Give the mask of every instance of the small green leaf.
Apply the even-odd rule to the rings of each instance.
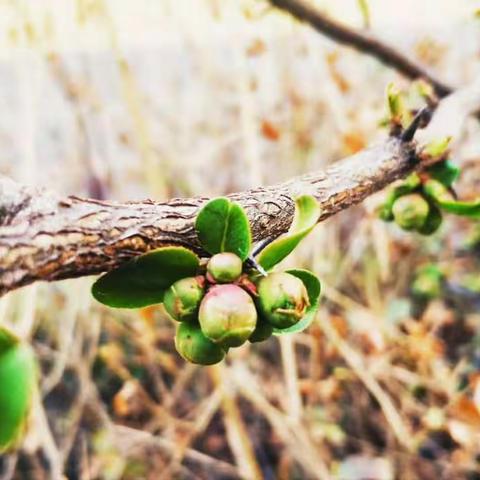
[[[320,206],[316,199],[312,196],[308,195],[297,197],[296,202],[295,216],[289,232],[285,235],[274,241],[261,252],[258,259],[258,263],[267,271],[271,269],[290,254],[304,237],[313,229],[317,222],[320,215]]]
[[[402,185],[405,190],[406,194],[412,192],[421,186],[421,180],[419,176],[416,172],[413,172],[406,177]]]
[[[460,216],[464,216],[469,218],[476,219],[480,218],[480,199],[471,202],[461,201],[441,201],[437,203],[441,209],[449,213],[455,214]]]
[[[100,277],[92,286],[92,294],[98,301],[111,307],[122,308],[138,308],[162,302],[165,290],[172,284],[179,279],[195,275],[199,265],[199,260],[196,254],[183,247],[171,246],[157,249],[137,257],[120,267]]]
[[[425,99],[429,100],[433,98],[434,98],[434,90],[431,84],[422,79],[420,79],[414,82],[414,86],[420,96]]]
[[[392,118],[400,118],[403,112],[404,108],[403,104],[403,100],[401,96],[401,93],[394,83],[389,83],[387,86],[387,100],[390,113]]]
[[[423,187],[423,191],[428,198],[429,198],[436,204],[443,201],[449,201],[453,200],[453,196],[449,189],[438,180],[431,179],[424,183]]]
[[[443,184],[436,180],[428,180],[424,186],[424,190],[427,196],[428,196],[434,201],[437,206],[446,212],[475,219],[480,217],[480,199],[471,202],[454,200],[448,190]]]
[[[460,175],[460,168],[449,160],[445,160],[447,161],[440,162],[434,165],[428,169],[428,173],[430,177],[440,182],[445,186],[450,187]]]
[[[228,198],[221,197],[209,201],[200,211],[197,217],[195,226],[200,243],[204,249],[212,255],[223,252],[230,252],[235,254],[240,257],[243,261],[247,258],[251,247],[251,232],[248,218],[243,208],[238,204],[229,200]]]
[[[19,343],[20,341],[18,337],[17,337],[11,332],[5,328],[1,326],[0,327],[0,355],[5,351],[10,348]]]
[[[36,381],[36,366],[32,350],[29,346],[18,342],[0,352],[0,454],[15,446],[24,432],[29,414]],[[0,327],[2,338],[15,337]]]
[[[312,322],[318,309],[321,290],[321,284],[319,279],[310,271],[299,269],[293,269],[286,272],[299,278],[304,284],[307,290],[310,304],[305,313],[304,317],[297,323],[285,329],[279,329],[275,328],[273,329],[274,335],[280,335],[300,332],[307,328]]]
[[[357,0],[363,19],[364,25],[367,28],[371,27],[370,26],[370,13],[369,6],[367,0]]]
[[[390,83],[387,87],[387,101],[390,115],[390,119],[392,123],[401,124],[404,128],[411,123],[412,119],[412,114],[405,104],[404,93],[400,91],[394,83]]]
[[[450,135],[439,139],[433,140],[425,146],[422,152],[430,157],[435,158],[439,157],[443,155],[447,152],[451,139]]]

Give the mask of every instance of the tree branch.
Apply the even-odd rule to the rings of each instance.
[[[39,280],[51,281],[84,276],[110,270],[135,256],[161,246],[170,245],[183,245],[201,253],[194,229],[195,216],[206,198],[176,199],[163,203],[151,201],[119,203],[74,197],[60,198],[47,191],[21,185],[0,175],[0,296],[7,292]],[[250,221],[255,242],[271,239],[286,232],[290,226],[294,212],[294,199],[301,194],[311,194],[320,202],[321,210],[320,221],[357,203],[396,180],[425,167],[418,160],[415,142],[394,137],[338,162],[324,171],[308,174],[275,186],[256,189],[229,195],[246,209]],[[480,77],[470,85],[459,90],[439,103],[437,110],[425,132],[427,137],[442,127],[447,117],[451,128],[458,130],[468,115],[480,108]]]
[[[136,255],[157,247],[174,244],[181,245],[200,251],[194,228],[194,219],[205,198],[174,199],[166,203],[148,201],[133,203],[114,203],[75,197],[59,198],[47,191],[22,186],[9,179],[0,177],[0,295],[38,280],[50,281],[83,276],[110,270]],[[231,195],[230,198],[240,203],[246,210],[252,226],[254,240],[259,241],[277,236],[288,231],[294,212],[294,199],[300,194],[313,194],[320,203],[322,211],[319,222],[356,203],[412,171],[415,166],[414,144],[392,138],[336,163],[327,170],[305,175],[276,186],[256,189]]]
[[[314,29],[337,42],[350,46],[361,52],[366,53],[374,57],[384,64],[393,67],[408,78],[413,79],[422,78],[430,83],[439,97],[444,97],[453,91],[452,87],[440,81],[420,64],[400,52],[393,47],[364,32],[353,30],[332,19],[304,0],[269,0],[272,5],[289,13],[300,21],[307,23]]]

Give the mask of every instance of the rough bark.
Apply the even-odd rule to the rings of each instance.
[[[199,208],[207,198],[173,199],[163,204],[149,200],[135,203],[116,203],[74,197],[60,198],[44,190],[28,188],[0,176],[0,295],[38,280],[50,281],[83,276],[110,270],[136,255],[164,245],[183,245],[201,252],[194,229],[194,220]],[[255,189],[229,196],[246,208],[252,227],[254,240],[259,241],[277,236],[288,231],[294,212],[294,198],[301,194],[312,194],[319,200],[322,210],[320,221],[362,200],[395,180],[404,176],[416,167],[414,145],[392,138],[334,164],[326,170],[302,176],[276,186]]]

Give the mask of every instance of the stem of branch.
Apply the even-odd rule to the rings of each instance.
[[[50,281],[94,274],[113,269],[134,256],[165,245],[183,245],[201,253],[194,227],[194,219],[206,198],[176,199],[163,203],[150,201],[131,203],[115,203],[75,197],[59,198],[48,192],[19,185],[8,179],[0,177],[0,283],[0,295],[38,280]],[[413,144],[391,137],[385,141],[334,164],[326,170],[305,175],[276,186],[261,188],[230,195],[231,199],[240,203],[245,209],[250,220],[254,242],[277,237],[289,230],[294,212],[294,200],[298,195],[311,194],[320,202],[321,210],[320,221],[362,200],[395,180],[405,176],[414,168],[415,149]]]

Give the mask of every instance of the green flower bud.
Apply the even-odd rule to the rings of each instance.
[[[308,294],[304,284],[300,279],[286,272],[280,273],[273,273],[261,279],[258,285],[258,306],[262,316],[272,325],[277,328],[287,328],[295,324],[304,316],[306,309],[309,305]]]
[[[428,299],[437,298],[441,296],[444,277],[443,273],[439,268],[439,267],[433,264],[429,264],[417,270],[416,276],[414,281],[412,284],[412,293],[417,297]]]
[[[29,346],[21,343],[14,337],[4,334],[5,330],[0,330],[0,453],[14,446],[23,433],[28,419],[36,378],[36,366],[32,350]],[[11,343],[8,339],[14,339],[15,343]]]
[[[401,197],[395,201],[392,211],[396,223],[402,228],[406,230],[418,230],[425,224],[430,208],[428,202],[419,194],[410,194]]]
[[[210,290],[202,301],[199,312],[199,320],[201,328],[204,334],[214,342],[226,347],[236,347],[241,345],[248,339],[255,329],[257,321],[257,312],[253,301],[249,294],[240,287],[232,284],[215,286]]]
[[[221,362],[225,355],[224,350],[218,345],[214,343],[205,336],[197,324],[187,323],[183,322],[178,326],[175,338],[175,346],[179,354],[186,360],[192,363],[204,365],[210,365]]]
[[[233,282],[239,278],[242,272],[242,261],[238,256],[233,253],[228,252],[224,252],[215,255],[210,259],[207,265],[207,271],[215,282],[222,283],[228,283]]]
[[[179,280],[169,287],[165,293],[163,302],[166,310],[173,319],[179,321],[196,322],[198,311],[201,301],[205,294],[204,277],[190,277]]]
[[[249,338],[250,343],[256,343],[261,342],[268,339],[273,333],[273,329],[272,325],[265,321],[258,319],[256,327],[254,331]]]
[[[437,231],[442,223],[442,214],[440,210],[434,205],[430,205],[430,210],[426,220],[423,226],[418,229],[417,231],[423,235],[430,235]]]
[[[380,219],[386,222],[390,222],[393,221],[393,216],[392,207],[393,206],[386,202],[382,205],[381,205],[378,211],[378,215]]]
[[[379,210],[379,217],[383,220],[389,222],[394,220],[393,211],[392,211],[395,201],[402,196],[406,195],[413,192],[415,190],[420,187],[421,183],[420,177],[414,172],[407,177],[401,184],[389,190],[387,195],[383,204]]]

